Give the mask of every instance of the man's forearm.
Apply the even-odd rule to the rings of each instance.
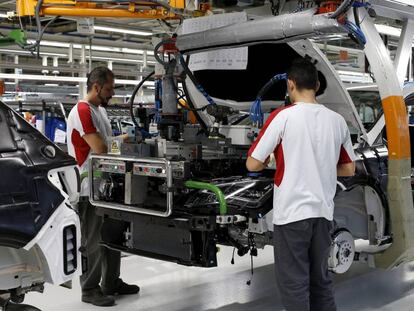
[[[342,164],[337,166],[337,176],[340,177],[349,177],[354,176],[355,172],[355,164],[353,161],[352,163]]]
[[[254,172],[261,171],[266,168],[268,160],[264,163],[252,157],[248,157],[247,161],[246,162],[246,167],[249,171]]]

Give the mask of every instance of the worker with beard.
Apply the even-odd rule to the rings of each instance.
[[[114,94],[114,73],[106,67],[96,67],[89,75],[87,81],[87,94],[86,99],[79,101],[72,109],[68,117],[67,126],[67,137],[68,153],[76,159],[81,179],[81,187],[78,207],[81,225],[81,236],[82,274],[80,278],[80,283],[82,291],[81,301],[98,306],[111,306],[115,304],[114,295],[137,294],[140,288],[136,285],[130,285],[122,281],[120,277],[120,252],[101,246],[100,241],[104,235],[116,238],[122,235],[124,228],[124,223],[108,219],[104,221],[102,217],[97,215],[94,208],[89,201],[89,180],[88,172],[89,158],[92,153],[99,154],[107,153],[108,148],[107,142],[112,135],[111,127],[105,109]]]

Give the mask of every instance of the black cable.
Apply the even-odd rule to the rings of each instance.
[[[197,80],[189,68],[188,65],[184,59],[183,55],[180,55],[180,61],[184,70],[184,71],[193,83],[194,85],[197,89],[206,99],[209,103],[209,105],[216,105],[216,103],[214,101],[208,94]]]
[[[187,62],[188,62],[188,58],[186,63],[185,59],[181,54],[180,59],[180,61],[186,74],[190,79],[193,83],[196,88],[199,84],[197,80],[189,68]]]
[[[34,44],[22,46],[21,47],[28,50],[33,52],[36,48],[37,50],[37,56],[39,59],[40,49],[40,43],[44,34],[45,30],[61,16],[56,16],[47,23],[43,29],[41,29],[41,25],[40,21],[39,12],[36,12],[36,21],[38,33],[37,39],[36,39]],[[42,0],[37,3],[44,1]]]
[[[39,48],[41,36],[40,38],[41,30],[40,11],[40,9],[43,3],[43,0],[39,0],[36,5],[35,12],[36,23],[37,27],[38,35],[34,48],[37,48],[37,56],[39,59],[40,50],[40,46]]]
[[[158,62],[164,66],[168,66],[169,63],[161,59],[158,54],[160,52],[158,51],[161,46],[167,43],[172,43],[176,42],[172,39],[167,39],[159,42],[154,48],[154,56]]]
[[[344,0],[334,13],[331,16],[330,14],[330,18],[335,19],[342,15],[344,13],[352,6],[355,1],[356,0]]]
[[[141,80],[139,84],[135,87],[131,96],[129,100],[130,110],[131,118],[136,128],[139,128],[139,126],[135,118],[133,110],[133,105],[135,97],[138,91],[142,86],[151,76],[155,74],[155,71],[150,72],[145,78]]]
[[[159,19],[157,20],[161,23],[160,24],[162,23],[171,29],[174,29],[174,26],[165,20],[163,19]]]
[[[357,7],[353,7],[353,12],[356,26],[359,28],[360,28],[360,21],[358,12],[358,8]]]
[[[182,98],[183,100],[186,95],[182,93],[180,94],[176,88],[176,93],[178,96],[177,101],[181,100]]]

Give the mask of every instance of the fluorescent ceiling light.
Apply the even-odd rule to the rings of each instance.
[[[16,50],[4,49],[0,49],[0,53],[4,52],[11,53],[12,53],[12,55],[18,54],[16,55],[23,54],[32,54],[28,51],[22,50]],[[40,56],[54,56],[63,57],[67,57],[67,54],[53,53],[48,53],[42,52],[41,51]]]
[[[121,49],[123,53],[129,53],[144,54],[144,50],[133,49],[127,48],[123,48]],[[154,55],[154,52],[152,51],[147,50],[147,55]]]
[[[130,59],[120,58],[104,57],[96,56],[92,56],[92,59],[100,60],[111,61],[115,61],[129,63],[143,63],[143,60],[138,60]],[[154,61],[147,61],[147,64],[156,64],[156,62]]]
[[[96,26],[95,24],[94,29],[100,31],[105,31],[119,33],[136,35],[141,36],[151,36],[152,34],[152,32],[140,31],[132,30],[128,29],[116,28],[105,26]]]
[[[115,58],[107,57],[93,56],[92,54],[92,59],[95,60],[114,61],[124,63],[139,63],[139,64],[143,63],[143,60],[138,60],[123,58]],[[28,51],[20,50],[0,49],[0,53],[10,53],[18,55],[25,55],[32,54]],[[67,54],[53,53],[48,53],[42,52],[41,51],[40,56],[54,56],[58,57],[67,58],[68,56]],[[147,64],[156,64],[156,62],[154,61],[149,61],[148,59]]]
[[[101,51],[116,52],[128,54],[144,54],[144,50],[139,49],[121,48],[104,46],[100,46],[92,45],[92,50]],[[40,43],[41,46],[60,47],[68,48],[70,47],[70,43],[61,42],[53,41],[42,40]],[[77,49],[81,49],[83,45],[79,44],[72,44],[73,48]],[[155,53],[152,51],[147,51],[147,55],[152,55]],[[33,44],[35,43],[35,40],[28,40],[28,43]],[[89,45],[85,45],[85,49],[89,49]]]
[[[70,47],[70,43],[52,41],[42,40],[40,43],[41,46],[60,47],[68,48]],[[92,50],[103,51],[117,52],[121,52],[121,48],[112,47],[98,46],[92,46]],[[81,49],[83,45],[79,44],[72,44],[73,48],[77,49]],[[35,43],[35,40],[28,40],[28,43],[33,44]],[[84,45],[87,50],[89,49],[89,45]]]
[[[8,18],[8,15],[3,13],[0,13],[0,18]]]
[[[39,75],[21,74],[12,74],[0,73],[0,79],[34,80],[43,81],[66,82],[75,82],[79,83],[82,82],[86,82],[86,77],[80,77],[58,76]],[[115,79],[115,84],[133,85],[137,85],[141,81],[134,80]],[[154,86],[155,82],[153,81],[145,81],[143,85],[146,86]]]
[[[391,26],[378,24],[375,24],[375,26],[378,32],[385,35],[396,37],[400,37],[401,35],[401,29],[396,28]]]

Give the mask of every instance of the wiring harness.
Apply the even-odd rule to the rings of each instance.
[[[263,124],[263,113],[261,107],[261,102],[263,98],[263,97],[274,84],[279,81],[288,79],[287,78],[287,73],[282,73],[284,74],[277,74],[268,81],[260,90],[257,95],[255,100],[250,109],[250,118],[254,126],[261,127]]]

